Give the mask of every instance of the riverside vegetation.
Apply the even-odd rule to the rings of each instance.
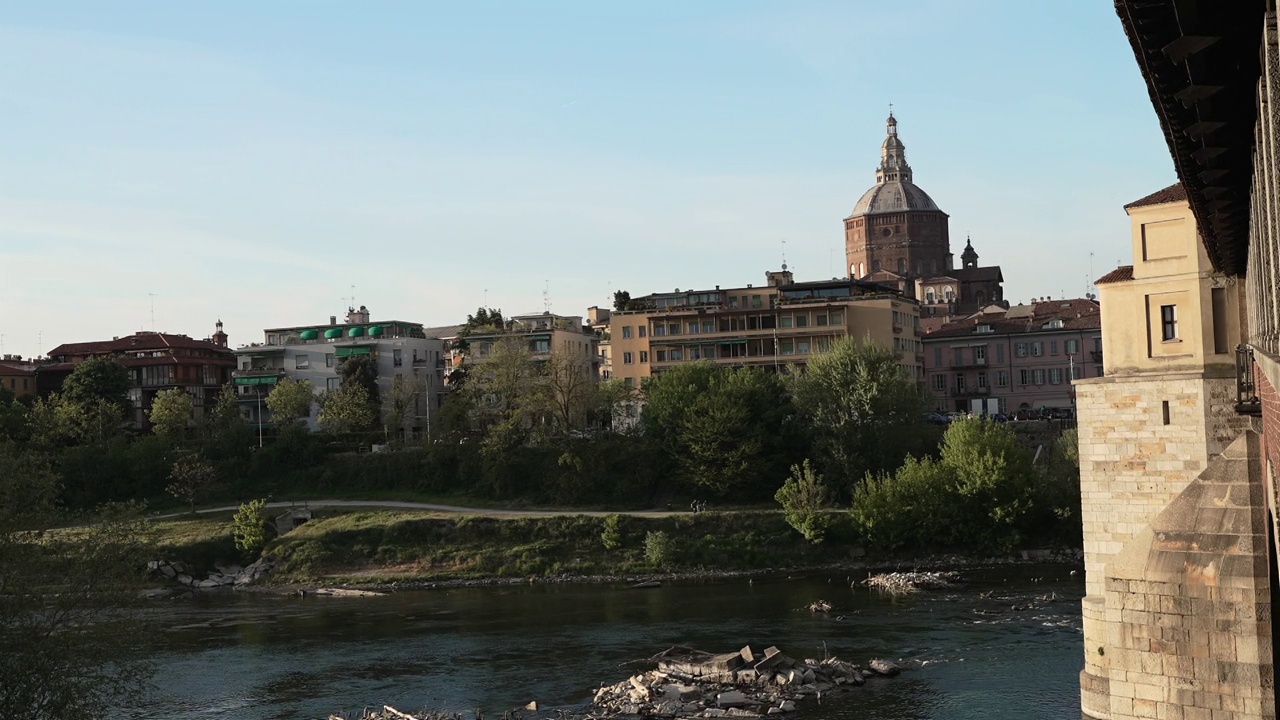
[[[892,351],[848,340],[813,358],[805,372],[727,368],[706,362],[681,365],[631,392],[617,383],[579,383],[581,359],[556,355],[540,366],[516,345],[499,345],[489,360],[451,378],[455,388],[426,439],[403,438],[404,386],[379,398],[370,365],[339,367],[344,393],[321,396],[321,433],[309,434],[300,420],[309,414],[314,395],[306,383],[281,382],[267,399],[278,425],[262,444],[241,417],[233,388],[226,388],[197,424],[191,421],[191,398],[180,391],[161,393],[151,407],[152,433],[126,431],[128,376],[118,361],[94,358],[78,366],[59,393],[30,403],[0,394],[0,456],[8,465],[0,480],[6,502],[33,482],[42,488],[40,509],[6,526],[0,600],[13,601],[11,587],[37,588],[25,597],[70,597],[34,569],[41,554],[111,553],[107,560],[131,566],[137,550],[195,565],[253,560],[261,552],[277,559],[281,581],[338,577],[376,581],[616,574],[828,564],[848,559],[854,546],[873,553],[1000,552],[1031,543],[1079,543],[1079,493],[1073,433],[1055,438],[1041,462],[1032,464],[1032,448],[1012,427],[976,420],[953,423],[944,433],[923,421],[924,397],[914,381],[903,374]],[[90,547],[91,532],[43,533],[113,503],[142,500],[157,508],[269,498],[449,499],[467,505],[572,508],[612,511],[678,507],[694,498],[730,512],[580,517],[561,512],[541,518],[446,517],[411,511],[325,512],[284,538],[271,538],[263,506],[245,506],[238,517],[188,517],[131,526],[118,513],[88,525],[121,540]],[[616,414],[635,409],[644,408],[629,430],[611,431]],[[6,647],[23,647],[23,628],[0,624]],[[123,607],[120,592],[93,595],[102,607]],[[494,310],[470,318],[476,328],[502,317]],[[391,446],[391,452],[358,452],[374,440]],[[33,708],[26,717],[59,717]],[[122,584],[134,575],[113,573]]]

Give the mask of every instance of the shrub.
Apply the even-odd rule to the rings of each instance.
[[[237,549],[251,555],[257,554],[266,543],[266,527],[267,519],[265,499],[256,499],[241,505],[233,518],[233,535]]]
[[[620,528],[621,520],[621,516],[617,514],[613,514],[606,517],[603,524],[604,528],[601,534],[601,540],[604,546],[607,550],[614,551],[619,549],[624,545]]]
[[[644,556],[647,563],[656,568],[665,568],[674,563],[674,542],[665,531],[651,531],[646,534],[644,546]]]
[[[822,542],[830,522],[829,516],[824,512],[827,506],[828,492],[821,475],[814,472],[807,458],[802,465],[792,465],[791,475],[775,495],[775,499],[783,508],[788,524],[802,534],[807,541],[817,544]]]

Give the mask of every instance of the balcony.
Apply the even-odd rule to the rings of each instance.
[[[978,397],[985,397],[990,394],[990,390],[989,386],[984,386],[980,387],[952,387],[950,392],[951,396],[959,398]]]
[[[1239,345],[1236,349],[1236,369],[1237,393],[1236,410],[1238,414],[1261,417],[1261,404],[1257,391],[1255,375],[1255,364],[1253,348],[1245,345]]]
[[[952,369],[984,369],[988,367],[987,359],[983,358],[980,358],[953,364],[949,366]]]

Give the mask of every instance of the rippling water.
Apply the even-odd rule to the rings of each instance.
[[[597,686],[626,678],[639,667],[627,664],[679,643],[711,651],[731,651],[748,642],[758,649],[773,644],[795,657],[835,656],[859,663],[878,656],[896,659],[910,670],[898,678],[874,683],[799,714],[807,720],[1018,718],[1079,718],[1078,673],[1082,665],[1080,613],[1083,579],[1058,566],[971,569],[961,590],[894,599],[850,584],[846,575],[678,583],[647,591],[597,586],[530,586],[406,592],[379,598],[295,598],[230,593],[162,603],[152,609],[160,670],[149,703],[128,713],[131,717],[182,720],[210,718],[300,719],[388,704],[404,709],[440,707],[495,715],[535,699],[545,707],[586,703]],[[817,615],[798,609],[821,597],[836,605],[830,616]]]

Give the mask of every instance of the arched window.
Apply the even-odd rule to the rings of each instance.
[[[952,286],[945,286],[943,290],[943,295],[946,302],[952,302],[954,299],[954,292]]]
[[[933,288],[929,288],[926,292],[926,300],[927,304],[935,304],[935,293]]]
[[[866,267],[865,263],[858,263],[858,277],[866,277]]]
[[[906,274],[907,261],[903,258],[898,258],[898,274]]]
[[[881,271],[881,260],[874,260],[872,263],[872,273]]]
[[[986,297],[984,291],[978,291],[976,294],[976,298],[979,305],[985,304]]]
[[[856,279],[862,276],[859,270],[859,265],[856,263],[851,263],[849,269],[849,273],[852,278]]]

